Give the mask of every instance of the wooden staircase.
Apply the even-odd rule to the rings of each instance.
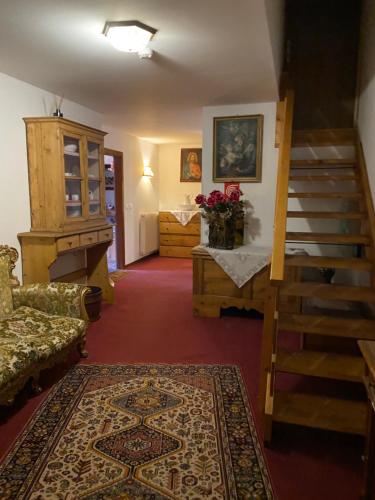
[[[277,142],[280,146],[274,233],[274,245],[271,266],[271,282],[266,303],[264,321],[261,381],[259,394],[265,442],[271,442],[273,421],[363,435],[366,425],[366,406],[361,389],[364,364],[356,349],[358,339],[375,339],[375,321],[361,315],[362,308],[352,311],[335,310],[329,302],[326,308],[308,308],[307,301],[313,300],[358,304],[375,302],[375,287],[304,280],[305,270],[330,269],[369,273],[370,283],[373,284],[375,236],[374,211],[361,144],[354,129],[306,131],[298,131],[292,135],[293,93],[289,90],[278,108]],[[349,157],[310,159],[290,159],[293,146],[313,149],[330,146],[330,151],[351,149]],[[288,230],[288,226],[300,221],[307,227],[317,227],[327,221],[349,221],[358,227],[352,232],[346,226],[346,231],[331,232]],[[337,381],[337,386],[350,382],[358,387],[351,399],[325,393],[324,388],[332,380]],[[302,306],[299,314],[279,313],[278,304],[280,296],[300,297]],[[322,255],[287,255],[291,243],[303,248],[307,245],[316,244]],[[293,350],[280,348],[279,331],[287,332],[288,336],[298,336],[300,347]],[[290,282],[283,279],[286,266],[301,268],[301,281]],[[289,390],[279,390],[279,380],[286,373],[297,377]],[[344,202],[347,209],[322,210],[322,201]],[[305,391],[317,378],[324,380],[311,392]],[[292,199],[300,202],[301,209],[289,208]],[[353,343],[353,349],[340,349],[346,342]],[[302,191],[297,188],[296,182],[308,185]],[[338,189],[337,185],[351,187]],[[313,337],[316,342],[308,342]]]

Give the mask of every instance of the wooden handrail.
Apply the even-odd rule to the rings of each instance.
[[[287,90],[284,101],[284,118],[280,132],[280,141],[277,182],[275,209],[273,250],[271,260],[270,278],[272,283],[277,284],[282,282],[284,278],[285,247],[288,201],[288,192],[292,136],[293,111],[294,105],[294,90]]]

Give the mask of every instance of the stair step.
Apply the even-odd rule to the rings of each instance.
[[[370,241],[369,237],[364,235],[346,234],[315,233],[311,232],[286,232],[286,240],[291,241],[303,241],[319,243],[344,244],[358,244],[369,245]]]
[[[304,267],[323,268],[346,269],[350,269],[368,271],[372,270],[373,268],[372,262],[363,258],[348,258],[334,257],[312,256],[297,255],[295,256],[288,256],[285,262],[286,266],[293,267]]]
[[[335,129],[329,128],[331,129],[321,129],[299,130],[293,130],[292,143],[294,147],[317,146],[348,145],[355,145],[357,138],[357,131],[353,128],[341,128]]]
[[[312,297],[318,297],[319,299],[334,300],[344,300],[364,302],[375,302],[375,289],[370,287],[351,286],[331,284],[315,282],[284,282],[279,288],[281,296]]]
[[[293,160],[293,158],[290,162],[290,167],[294,169],[302,168],[304,169],[319,168],[317,169],[334,168],[352,168],[356,166],[357,160],[355,159],[297,159]]]
[[[287,218],[307,218],[330,219],[340,219],[344,220],[361,219],[366,219],[368,215],[364,212],[334,212],[304,211],[287,211]]]
[[[362,356],[352,356],[332,353],[304,350],[294,352],[279,350],[277,354],[276,363],[276,371],[281,372],[291,373],[309,376],[356,382],[363,382],[364,368],[364,362]]]
[[[290,181],[300,181],[307,182],[314,181],[318,182],[331,181],[356,181],[360,178],[356,175],[291,175],[289,178]]]
[[[360,435],[365,435],[366,425],[367,406],[365,402],[353,401],[308,394],[286,392],[282,391],[275,394],[274,399],[273,421],[305,426],[315,428]]]
[[[334,336],[368,340],[375,340],[375,321],[359,318],[351,318],[345,319],[322,315],[293,314],[283,313],[279,313],[279,329],[287,331],[316,334],[328,336]]]
[[[341,199],[345,198],[350,199],[358,199],[363,198],[363,194],[359,192],[290,192],[288,194],[288,198],[314,198],[325,199],[323,198],[330,199]]]

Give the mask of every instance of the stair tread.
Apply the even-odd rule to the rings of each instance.
[[[363,244],[368,245],[370,242],[370,238],[364,235],[346,234],[320,233],[308,232],[286,232],[286,240],[291,241],[307,241],[320,243],[357,244]]]
[[[291,159],[290,164],[291,168],[306,167],[304,168],[313,167],[317,167],[322,168],[333,165],[337,168],[344,167],[348,168],[353,167],[357,164],[357,160],[353,158],[327,158],[325,159]]]
[[[295,314],[279,313],[279,329],[289,331],[317,334],[320,335],[344,337],[367,340],[375,340],[375,321],[361,318],[350,318],[346,319],[333,317],[325,315]]]
[[[375,289],[371,287],[352,286],[335,284],[331,284],[316,282],[285,282],[279,287],[281,295],[287,296],[308,297],[317,297],[321,299],[344,300],[366,302],[375,302]]]
[[[315,351],[305,350],[290,352],[292,351],[279,350],[277,354],[276,363],[276,371],[319,377],[356,382],[361,382],[364,374],[364,362],[362,356],[352,356],[340,354]]]
[[[373,269],[372,262],[367,259],[361,258],[326,257],[322,256],[313,256],[298,255],[294,256],[288,256],[286,260],[285,259],[286,266],[293,267],[303,267],[328,268],[345,269],[368,270],[368,271]]]
[[[288,198],[343,198],[358,199],[363,197],[362,193],[358,192],[288,192]]]
[[[327,129],[321,129],[293,130],[292,143],[293,147],[320,146],[355,145],[357,138],[357,131],[353,128],[331,128]]]
[[[314,181],[312,182],[337,181],[355,181],[359,179],[359,176],[355,175],[290,175],[289,180],[292,181],[300,181],[306,182]]]
[[[325,212],[317,211],[303,211],[287,211],[287,217],[292,218],[310,218],[333,219],[341,219],[345,220],[356,219],[363,219],[367,218],[367,214],[364,212],[331,212],[323,211]]]
[[[366,423],[367,407],[365,402],[340,399],[308,394],[287,392],[275,392],[274,400],[273,419],[274,421],[334,431],[361,435],[365,435],[366,427]]]

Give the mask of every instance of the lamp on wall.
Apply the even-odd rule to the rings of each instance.
[[[149,166],[144,166],[143,172],[143,176],[148,177],[153,177],[154,175],[152,168]]]

